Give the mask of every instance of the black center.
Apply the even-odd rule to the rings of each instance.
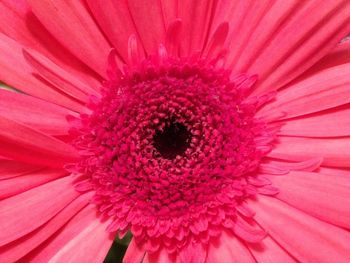
[[[178,155],[183,154],[189,146],[191,137],[191,134],[183,124],[177,122],[171,121],[172,122],[167,122],[165,128],[161,131],[157,130],[153,138],[154,142],[154,146],[163,158],[170,159],[174,159]]]

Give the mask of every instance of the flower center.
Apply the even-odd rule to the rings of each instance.
[[[168,159],[173,159],[177,156],[183,154],[189,146],[190,141],[192,136],[184,124],[177,122],[173,120],[169,120],[165,122],[165,127],[161,130],[157,130],[153,138],[153,145],[163,158]]]
[[[232,80],[229,72],[205,61],[199,60],[170,59],[160,62],[151,58],[130,69],[126,69],[120,78],[106,82],[101,100],[91,104],[92,115],[81,115],[81,125],[75,128],[79,134],[75,143],[82,156],[81,161],[74,166],[73,173],[79,175],[78,191],[94,190],[95,194],[93,201],[103,215],[113,220],[107,230],[111,232],[118,231],[120,236],[130,229],[136,241],[148,245],[147,250],[155,250],[160,246],[165,246],[170,252],[193,240],[206,243],[210,237],[217,235],[221,228],[237,231],[236,225],[238,221],[237,211],[246,197],[257,193],[262,184],[254,178],[256,170],[262,157],[269,151],[274,134],[266,128],[264,121],[255,118],[255,112],[264,101],[259,98],[246,98],[246,92],[255,81],[245,75],[241,75]],[[250,230],[237,233],[249,233]]]

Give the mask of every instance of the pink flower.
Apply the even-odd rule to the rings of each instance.
[[[350,2],[337,0],[291,1],[197,1],[89,0],[85,1],[43,0],[2,0],[0,4],[0,80],[22,92],[0,90],[0,262],[102,262],[117,234],[121,238],[128,230],[134,235],[123,262],[178,262],[182,263],[255,262],[350,262],[350,222],[350,42],[339,43],[350,31]]]

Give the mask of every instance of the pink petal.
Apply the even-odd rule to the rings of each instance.
[[[243,51],[247,46],[252,44],[250,38],[254,31],[259,25],[260,21],[267,12],[274,12],[270,10],[273,3],[270,1],[256,1],[252,0],[240,1],[234,1],[224,0],[222,1],[218,1],[215,13],[213,19],[213,23],[211,31],[224,21],[229,21],[229,33],[227,38],[228,40],[226,48],[229,52],[228,56],[227,63],[231,63],[230,68],[234,68],[234,72],[238,72],[235,69],[240,56],[249,55],[247,54],[242,54]],[[277,17],[285,12],[286,7],[280,7],[279,10],[280,12],[273,17]],[[262,35],[257,37],[258,39],[262,37]],[[276,4],[280,4],[277,1]]]
[[[1,128],[0,133],[0,141],[1,143],[0,154],[16,160],[28,163],[45,165],[62,168],[64,164],[74,161],[78,158],[76,151],[73,147],[55,138],[16,122],[0,116],[0,124]]]
[[[342,42],[338,44],[334,50],[333,50],[314,65],[302,75],[301,74],[300,78],[306,78],[310,76],[318,73],[318,72],[328,68],[335,67],[339,65],[345,64],[350,62],[350,41],[345,41],[347,42]]]
[[[229,233],[223,231],[220,236],[219,240],[215,242],[210,243],[208,251],[207,262],[218,263],[255,263],[254,259],[250,253],[247,246],[243,243],[235,236]]]
[[[206,248],[203,244],[191,242],[181,249],[178,253],[178,259],[179,263],[205,263],[206,261],[207,253]]]
[[[0,201],[0,246],[7,244],[29,233],[44,224],[68,204],[76,198],[79,194],[74,188],[72,184],[72,178],[69,176],[45,184],[7,199]]]
[[[211,0],[201,1],[197,1],[186,0],[182,1],[178,1],[178,18],[182,19],[183,25],[183,33],[181,41],[181,47],[182,45],[181,54],[183,56],[187,56],[193,54],[194,52],[201,51],[204,49],[207,38],[208,38],[211,21],[215,8],[215,1]]]
[[[350,239],[350,233],[344,230],[319,220],[300,211],[274,198],[261,196],[255,201],[249,199],[249,206],[256,211],[255,219],[260,225],[268,231],[270,236],[275,240],[285,249],[297,259],[302,262],[310,262],[327,263],[332,262],[343,263],[347,263],[350,257],[350,253],[348,246]]]
[[[341,0],[331,1],[315,0],[317,1],[277,1],[272,3],[271,1],[263,1],[267,7],[267,11],[261,13],[258,24],[250,34],[249,39],[245,41],[245,48],[239,51],[239,56],[232,60],[232,64],[236,71],[259,75],[260,81],[256,91],[260,92],[268,90],[277,89],[295,78],[309,68],[334,48],[350,31],[350,19],[349,15],[350,9],[350,2]],[[243,16],[244,20],[249,22],[251,18],[255,18],[255,12],[250,12],[250,16]],[[234,40],[230,40],[232,50],[236,42]],[[261,12],[258,8],[256,12]],[[255,25],[251,22],[251,27]]]
[[[214,59],[222,52],[225,41],[228,33],[229,27],[227,22],[222,22],[217,28],[214,32],[207,44],[204,53],[202,56],[214,58]]]
[[[260,172],[265,174],[276,175],[283,175],[287,174],[291,171],[313,171],[318,170],[323,161],[323,158],[317,157],[315,158],[311,158],[307,160],[299,162],[290,162],[283,160],[278,160],[269,158],[265,158],[263,163],[260,166]]]
[[[84,103],[88,103],[90,95],[99,96],[99,92],[77,79],[72,75],[60,67],[50,60],[38,53],[32,50],[24,50],[24,56],[34,69],[42,77],[53,85],[62,92]]]
[[[53,86],[48,85],[41,81],[32,74],[32,68],[23,57],[23,47],[11,39],[0,33],[0,68],[1,66],[0,77],[1,81],[13,87],[31,95],[77,111],[79,111],[84,108],[82,105],[58,92],[54,90]]]
[[[106,66],[108,54],[111,48],[86,9],[83,2],[79,1],[69,2],[62,0],[29,0],[29,2],[33,12],[47,29],[61,44],[92,69],[99,73],[102,77],[106,75]]]
[[[149,1],[145,0],[129,0],[127,1],[130,13],[135,24],[136,30],[138,33],[146,53],[149,54],[155,53],[159,46],[159,44],[164,43],[165,37],[165,24],[163,18],[162,7],[160,1],[153,1],[150,6]]]
[[[166,28],[168,28],[168,26],[178,18],[177,10],[178,8],[178,1],[170,0],[160,0],[162,7],[162,11]]]
[[[132,239],[123,258],[123,263],[137,263],[142,262],[143,257],[144,259],[145,251],[137,245],[134,238],[132,238]]]
[[[80,196],[73,201],[49,221],[45,224],[37,229],[17,240],[0,248],[0,262],[14,262],[22,257],[31,251],[42,243],[55,233],[59,229],[63,226],[77,213],[88,203],[91,197],[91,194],[85,194]]]
[[[297,261],[292,257],[280,246],[270,237],[267,237],[258,244],[250,244],[249,249],[252,254],[258,263],[270,263],[275,262],[292,263],[296,263]]]
[[[321,173],[333,175],[345,177],[350,176],[350,169],[335,168],[329,167],[320,167],[319,172]]]
[[[341,107],[330,110],[323,111],[315,114],[304,116],[286,121],[284,125],[281,128],[279,134],[282,135],[296,136],[309,137],[333,137],[350,136],[350,106],[345,105]]]
[[[128,55],[128,46],[127,46],[129,38],[132,34],[136,34],[136,30],[126,1],[100,0],[87,0],[88,5],[99,25],[115,48],[120,56],[124,61],[127,61]],[[139,36],[138,41],[139,43]],[[142,50],[143,53],[143,47]]]
[[[339,66],[327,69],[319,73],[292,85],[281,91],[277,95],[275,101],[265,106],[258,114],[258,116],[268,116],[274,114],[277,112],[282,112],[286,113],[286,117],[289,118],[308,114],[336,107],[350,102],[350,96],[348,96],[350,92],[350,64],[339,65]]]
[[[18,162],[11,160],[0,159],[0,180],[2,180],[12,178],[23,175],[24,174],[37,171],[43,168],[32,165],[19,162]]]
[[[237,217],[237,220],[233,228],[233,230],[236,236],[247,242],[252,243],[258,243],[262,240],[263,240],[266,235],[266,234],[260,227],[255,224],[249,223],[240,217]]]
[[[350,228],[350,202],[349,198],[350,194],[350,177],[337,176],[337,174],[328,175],[320,173],[302,172],[295,171],[281,177],[271,176],[270,179],[276,187],[280,189],[280,193],[276,196],[285,202],[318,218],[341,227]]]
[[[73,112],[59,106],[33,97],[18,93],[4,90],[0,90],[0,115],[12,120],[19,122],[48,134],[53,135],[68,135],[69,124],[66,120],[66,115],[74,115]]]
[[[350,167],[350,153],[349,149],[350,145],[350,138],[332,138],[316,139],[312,138],[292,137],[284,137],[280,136],[278,139],[279,143],[275,145],[275,148],[267,155],[270,157],[287,160],[294,161],[304,161],[316,157],[321,157],[324,159],[323,164],[327,166]]]
[[[113,241],[113,237],[105,230],[110,221],[102,222],[97,216],[96,209],[93,205],[89,205],[81,211],[53,237],[45,242],[39,249],[29,255],[23,261],[32,262],[102,262],[106,255]]]
[[[146,254],[142,262],[143,263],[160,263],[158,262],[167,263],[180,263],[176,258],[176,254],[169,254],[165,249],[161,249],[157,251],[157,252],[149,254]],[[137,262],[132,262],[129,263],[139,263],[136,261]],[[124,262],[127,263],[129,262]]]
[[[182,20],[178,19],[169,24],[167,28],[165,43],[165,46],[169,54],[176,57],[179,56],[179,53],[182,40],[181,32],[182,30]]]
[[[0,200],[23,192],[56,179],[67,175],[67,172],[62,170],[57,170],[44,169],[37,171],[24,174],[24,175],[0,181]]]
[[[91,70],[70,53],[68,50],[61,46],[58,42],[43,26],[33,14],[27,0],[20,0],[16,1],[10,0],[4,0],[0,2],[0,13],[2,14],[0,22],[0,31],[22,45],[36,50],[43,54],[81,80],[92,85],[97,85],[98,81]]]
[[[30,38],[28,30],[24,26],[22,17],[29,11],[29,7],[27,1],[28,0],[22,0],[14,1],[8,0],[4,0],[0,2],[0,11],[2,15],[2,18],[0,22],[0,31],[11,37],[11,38],[26,39]]]

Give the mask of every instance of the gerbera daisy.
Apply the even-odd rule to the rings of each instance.
[[[350,31],[350,2],[346,0],[274,1],[205,0],[201,1],[89,0],[2,0],[0,4],[0,80],[18,91],[0,90],[0,262],[102,262],[115,238],[121,238],[129,231],[133,236],[123,262],[177,262],[181,263],[262,262],[350,262],[350,137],[350,42],[340,42]]]

